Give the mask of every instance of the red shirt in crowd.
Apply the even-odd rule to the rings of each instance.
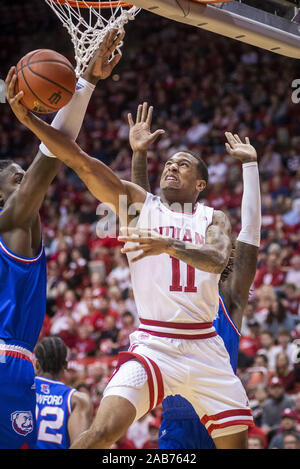
[[[271,270],[270,271],[266,265],[262,265],[258,270],[255,277],[254,282],[254,288],[258,288],[262,285],[266,285],[279,286],[283,284],[284,282],[285,277],[285,273],[278,267],[275,268]]]

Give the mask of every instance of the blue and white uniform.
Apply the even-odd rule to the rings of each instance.
[[[36,389],[36,398],[37,402],[36,407],[37,433],[37,449],[68,449],[70,445],[70,440],[68,432],[68,419],[71,413],[71,399],[76,389],[70,387],[59,381],[37,376],[35,379]]]
[[[0,236],[0,373],[0,449],[31,449],[35,448],[36,437],[34,371],[32,360],[32,354],[41,330],[46,310],[46,259],[42,242],[40,252],[36,257],[28,258],[17,255],[8,249]]]
[[[179,395],[174,396],[169,396],[164,399],[162,404],[164,409],[162,416],[162,422],[159,435],[159,449],[216,449],[213,440],[200,420],[193,407],[188,401]],[[238,356],[240,333],[228,313],[222,296],[220,294],[219,301],[219,308],[217,316],[214,322],[214,326],[218,334],[222,338],[230,358],[230,362],[234,372],[236,373]]]

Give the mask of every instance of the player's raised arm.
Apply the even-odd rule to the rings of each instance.
[[[130,144],[133,152],[131,170],[131,178],[132,182],[140,186],[148,192],[151,192],[147,169],[147,149],[154,143],[158,136],[164,133],[164,130],[160,129],[157,130],[153,133],[151,133],[151,126],[153,110],[151,105],[148,110],[148,105],[145,101],[144,105],[139,105],[137,111],[136,120],[135,124],[131,114],[128,115],[129,127],[130,127],[129,138]]]
[[[227,142],[226,149],[231,156],[240,160],[243,166],[243,194],[241,210],[241,230],[238,236],[235,248],[233,270],[231,274],[225,282],[221,283],[220,289],[225,301],[225,303],[231,312],[231,317],[240,329],[243,313],[248,301],[250,288],[255,276],[257,264],[257,260],[260,243],[261,217],[261,204],[259,176],[256,151],[247,137],[245,144],[240,140],[239,136],[226,133]]]
[[[61,161],[54,156],[45,145],[40,145],[40,149],[33,162],[26,172],[22,174],[22,181],[17,190],[10,198],[1,216],[0,231],[8,231],[17,227],[32,226],[38,216],[38,212],[49,186],[56,175],[61,165]],[[120,54],[115,55],[114,59],[109,62],[109,56],[123,38],[118,36],[116,31],[110,31],[106,36],[102,44],[92,60],[83,76],[79,78],[76,90],[70,102],[57,113],[51,125],[67,134],[72,140],[76,139],[79,133],[89,100],[98,81],[107,78],[120,59]],[[6,96],[8,101],[17,117],[21,119],[29,113],[24,106],[19,105],[15,97],[15,68],[11,67],[6,80]]]
[[[119,215],[120,211],[124,212],[131,203],[143,203],[146,197],[145,192],[139,187],[121,180],[115,175],[111,169],[97,159],[91,157],[87,154],[72,140],[65,134],[49,125],[27,110],[21,103],[23,93],[21,90],[18,94],[14,94],[10,99],[10,104],[17,118],[36,135],[53,154],[68,166],[74,170],[86,185],[92,194],[99,200],[108,205]],[[14,91],[15,87],[16,75],[13,75],[8,87]]]

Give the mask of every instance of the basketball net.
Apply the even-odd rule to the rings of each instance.
[[[85,70],[94,54],[99,47],[108,31],[112,29],[118,29],[121,34],[124,30],[124,25],[129,21],[134,19],[140,9],[136,7],[119,0],[102,1],[72,0],[45,0],[58,17],[70,35],[74,48],[76,64],[75,72],[77,77],[81,76]],[[120,54],[123,43],[121,41],[116,50]]]

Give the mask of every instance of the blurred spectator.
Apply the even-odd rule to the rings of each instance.
[[[276,299],[272,304],[269,312],[263,324],[263,328],[270,330],[274,336],[277,336],[280,329],[285,329],[291,332],[300,321],[300,318],[296,317],[287,311],[280,299]]]
[[[287,431],[284,436],[283,439],[283,449],[300,449],[300,437],[298,432],[296,433],[292,431]]]
[[[149,422],[153,420],[153,415],[149,414],[145,415],[131,425],[128,430],[127,433],[128,438],[135,442],[136,448],[141,449],[146,442],[150,440],[149,423]]]
[[[292,314],[300,317],[300,293],[299,289],[297,289],[296,285],[292,283],[286,283],[284,286],[284,296],[282,300],[282,302],[286,309]],[[300,285],[300,283],[297,284]]]
[[[249,335],[242,335],[239,346],[240,351],[251,357],[255,357],[256,353],[260,349],[261,345],[260,340],[260,327],[259,323],[255,320],[252,320],[248,321],[247,326],[249,327],[250,333]]]
[[[291,263],[291,267],[288,271],[286,275],[286,280],[285,278],[286,283],[294,284],[299,286],[300,284],[300,255],[297,255],[292,258]]]
[[[296,390],[296,376],[295,372],[293,368],[291,368],[288,355],[284,352],[280,352],[276,357],[274,375],[280,379],[287,394],[294,394]]]
[[[259,288],[262,285],[271,285],[275,287],[279,287],[284,283],[285,275],[279,265],[279,260],[277,255],[272,253],[268,255],[266,263],[261,266],[257,271],[254,281],[255,288]]]
[[[149,440],[148,440],[143,444],[142,449],[156,449],[158,448],[158,444],[159,430],[161,422],[159,418],[154,418],[148,422],[148,427],[150,436]]]
[[[114,355],[118,353],[119,345],[117,341],[118,340],[119,330],[116,326],[116,320],[113,316],[109,315],[105,317],[103,327],[101,331],[97,341],[99,345],[98,346],[99,350],[101,354],[110,355]]]
[[[300,435],[296,430],[296,426],[297,420],[296,414],[294,410],[290,408],[283,409],[281,416],[281,421],[280,426],[278,430],[271,440],[269,444],[269,449],[284,449],[284,437],[286,433],[292,431],[296,434],[299,439]]]
[[[263,410],[262,417],[261,427],[264,432],[268,435],[269,440],[277,431],[280,426],[281,420],[281,415],[285,408],[294,408],[294,400],[285,393],[283,385],[280,379],[274,376],[270,381],[268,389],[269,393],[269,397],[265,403]]]
[[[274,367],[275,365],[276,356],[281,352],[285,352],[289,359],[290,367],[293,368],[295,364],[295,357],[297,357],[298,347],[296,343],[292,342],[292,338],[291,334],[288,330],[284,329],[280,329],[278,332],[277,339],[278,344],[272,351],[274,358]],[[274,372],[274,368],[272,366],[273,363],[271,359],[270,366],[270,370]]]
[[[267,357],[268,367],[270,370],[274,370],[275,364],[275,356],[276,356],[278,352],[278,348],[275,344],[275,339],[274,335],[271,331],[267,330],[263,330],[261,333],[260,338],[260,342],[261,348],[258,349],[257,354],[258,355],[264,354]]]
[[[261,437],[256,435],[253,435],[248,437],[248,449],[253,449],[257,450],[258,449],[264,449],[263,441]]]
[[[252,411],[254,422],[254,423],[257,427],[261,427],[262,423],[262,416],[263,410],[265,403],[268,398],[268,393],[266,385],[263,383],[258,383],[255,388],[254,397],[254,398],[250,403]]]
[[[126,350],[129,348],[130,342],[129,336],[132,333],[137,329],[135,325],[135,321],[133,315],[128,311],[127,311],[123,313],[122,318],[122,323],[121,328],[118,333],[117,341],[118,345],[118,351]]]

